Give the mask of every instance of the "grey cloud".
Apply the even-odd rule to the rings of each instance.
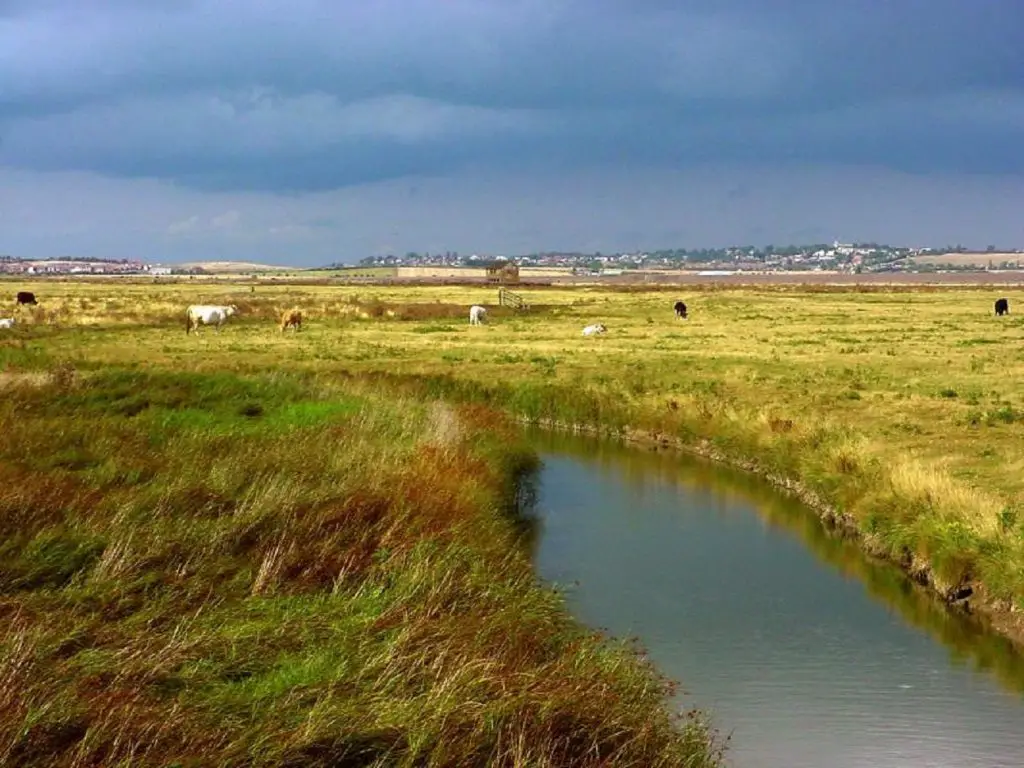
[[[498,110],[442,103],[401,94],[345,104],[322,92],[287,98],[262,87],[239,93],[192,94],[179,99],[150,99],[92,106],[64,115],[32,118],[12,123],[5,136],[10,152],[39,159],[45,154],[61,163],[78,154],[134,153],[161,146],[165,151],[200,155],[209,150],[230,155],[261,154],[284,154],[362,140],[380,140],[403,144],[421,144],[443,139],[463,140],[483,135],[494,136],[535,133],[554,126],[550,117],[536,111]]]
[[[982,248],[989,243],[1012,245],[1024,242],[1024,223],[1017,214],[1024,199],[1024,180],[1005,177],[916,176],[879,169],[824,166],[786,168],[746,165],[696,168],[681,172],[633,168],[564,174],[533,171],[472,173],[373,184],[293,197],[261,193],[203,192],[142,180],[106,179],[85,175],[0,172],[0,229],[4,236],[2,251],[40,256],[64,253],[184,261],[200,258],[251,258],[311,266],[337,260],[351,261],[375,253],[435,250],[512,254],[550,248],[605,250],[761,242],[785,242],[845,238],[938,245],[956,241]],[[407,195],[411,182],[421,190],[414,198]],[[737,187],[746,191],[724,203]]]
[[[435,170],[442,164],[485,153],[489,149],[567,130],[560,116],[525,110],[501,110],[446,104],[400,94],[345,105],[322,93],[288,98],[261,88],[246,93],[190,96],[183,98],[96,105],[65,115],[26,119],[9,125],[0,153],[10,164],[28,168],[97,170],[124,175],[165,177],[215,186],[230,186],[231,177],[258,187],[302,188],[304,174],[309,187],[339,186],[386,176]]]
[[[862,4],[750,3],[724,2],[714,7],[547,0],[441,3],[411,0],[358,4],[297,0],[262,3],[214,2],[103,7],[101,3],[82,7],[70,1],[27,16],[0,34],[0,88],[10,109],[64,105],[76,99],[271,86],[290,92],[322,91],[349,100],[402,91],[440,100],[499,107],[612,106],[701,97],[730,103],[755,96],[828,102],[828,98],[1018,83],[1022,59],[1013,31],[1022,14],[1009,4],[972,12],[959,2]],[[72,13],[75,24],[61,22]]]
[[[691,166],[705,162],[796,161],[866,163],[917,171],[1019,171],[1020,108],[1024,85],[1024,53],[1017,39],[1024,13],[1015,3],[970,4],[954,0],[906,0],[888,3],[730,0],[681,3],[665,0],[380,0],[372,4],[321,0],[219,1],[47,0],[35,3],[0,1],[0,165],[39,170],[81,169],[122,176],[163,178],[206,189],[320,190],[409,175],[447,173],[470,167]]]

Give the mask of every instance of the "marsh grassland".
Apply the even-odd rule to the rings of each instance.
[[[188,339],[194,364],[182,365],[165,356],[185,329],[146,315],[161,299],[138,297],[119,323],[76,326],[90,317],[76,285],[67,301],[67,325],[27,324],[2,340],[0,426],[0,764],[13,766],[220,765],[714,765],[716,758],[701,719],[672,717],[663,703],[670,686],[627,646],[606,641],[570,621],[558,595],[536,584],[525,544],[531,529],[514,502],[536,461],[505,417],[493,409],[385,394],[323,368],[249,360],[240,336],[267,337],[263,325],[238,323],[220,335]],[[313,342],[318,330],[282,342]]]
[[[46,760],[25,750],[42,744],[68,764],[108,763],[138,753],[155,761],[215,754],[224,763],[246,759],[312,764],[345,754],[450,765],[469,760],[527,764],[564,761],[702,765],[711,761],[699,722],[673,732],[659,707],[664,687],[628,653],[575,630],[555,598],[532,583],[527,558],[515,547],[517,523],[499,510],[514,469],[529,462],[501,415],[649,437],[737,463],[790,485],[877,555],[897,562],[947,600],[965,597],[1009,637],[1023,638],[1019,612],[1024,597],[1024,322],[992,314],[997,295],[1024,308],[1024,292],[1016,289],[798,287],[629,291],[601,288],[523,289],[529,314],[496,307],[496,290],[479,287],[300,286],[41,282],[8,286],[36,290],[41,306],[0,339],[5,443],[3,603],[6,624],[1,693],[28,689],[29,697],[0,699],[0,755],[19,763]],[[185,335],[184,307],[199,303],[236,303],[241,311],[220,334]],[[302,332],[280,333],[274,320],[292,305],[306,313]],[[488,325],[469,327],[466,312],[472,302],[491,306]],[[607,336],[583,339],[579,331],[593,321],[607,324]],[[691,319],[676,321],[670,306],[684,298]]]

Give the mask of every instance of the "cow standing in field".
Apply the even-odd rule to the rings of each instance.
[[[210,305],[193,305],[188,308],[186,315],[186,334],[194,330],[198,336],[200,325],[214,325],[217,333],[227,318],[237,313],[237,307],[233,305],[226,306]]]
[[[998,316],[1002,316],[1004,314],[1009,314],[1009,304],[1007,298],[1001,298],[995,301],[995,314]]]
[[[480,325],[485,321],[487,312],[484,307],[478,305],[474,305],[470,308],[469,317],[470,325]]]
[[[285,311],[282,315],[280,329],[282,333],[286,331],[288,327],[292,327],[297,331],[301,330],[302,320],[302,314],[300,310],[296,309],[291,309]]]
[[[583,337],[587,337],[606,333],[607,329],[603,324],[599,323],[597,324],[589,325],[584,328],[582,332]]]
[[[37,301],[34,293],[26,291],[17,292],[16,300],[18,305],[37,305]]]
[[[676,317],[682,319],[687,319],[687,308],[684,302],[680,301],[677,301],[674,306],[674,309]]]
[[[9,329],[13,328],[17,321],[13,318],[2,318],[0,321],[0,329]]]

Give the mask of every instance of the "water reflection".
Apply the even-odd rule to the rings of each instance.
[[[1008,643],[944,608],[912,585],[896,568],[868,560],[853,543],[829,534],[810,511],[777,493],[757,478],[701,461],[567,436],[542,433],[533,436],[544,459],[537,510],[542,520],[533,556],[540,577],[564,586],[569,609],[584,623],[621,638],[637,637],[661,672],[684,683],[688,692],[673,702],[682,708],[705,707],[721,730],[732,734],[730,753],[736,766],[830,768],[926,766],[986,768],[1024,765],[1024,703],[1021,661]]]
[[[539,453],[572,456],[600,469],[602,475],[612,477],[628,489],[632,498],[641,505],[652,495],[667,485],[706,495],[718,516],[724,519],[745,514],[746,507],[755,506],[763,524],[798,539],[814,556],[865,588],[868,594],[910,625],[925,630],[948,649],[950,662],[994,675],[1007,690],[1024,694],[1024,658],[1009,641],[985,629],[981,621],[948,609],[893,566],[868,558],[857,544],[826,528],[814,513],[794,499],[785,496],[756,476],[672,451],[640,449],[609,440],[599,440],[533,429],[527,433]],[[543,522],[536,522],[537,478],[530,480],[526,519],[534,520],[531,531],[531,551],[536,552]]]
[[[519,543],[523,550],[533,556],[535,555],[539,544],[543,523],[538,510],[541,476],[541,466],[539,465],[524,468],[513,478],[514,488],[508,507],[505,512],[512,521]]]

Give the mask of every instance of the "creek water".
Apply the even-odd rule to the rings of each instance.
[[[620,639],[636,638],[659,670],[682,685],[670,705],[679,710],[701,708],[728,741],[727,762],[737,767],[938,768],[1024,766],[1024,659],[1007,641],[946,610],[893,567],[869,560],[855,544],[828,532],[813,513],[756,478],[695,459],[539,431],[530,435],[545,464],[536,477],[534,560],[540,577],[564,591],[569,608],[580,621]]]

